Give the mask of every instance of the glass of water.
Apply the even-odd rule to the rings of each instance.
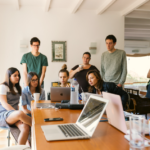
[[[144,150],[145,146],[144,145],[144,140],[145,132],[144,134],[145,122],[145,117],[143,116],[130,116],[130,150]]]
[[[82,103],[85,104],[86,104],[86,102],[89,98],[91,94],[92,93],[82,92],[81,96],[82,94]]]

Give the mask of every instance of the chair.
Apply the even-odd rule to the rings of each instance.
[[[30,150],[32,149],[28,147],[30,146],[24,145],[19,145],[15,146],[11,146],[8,148],[9,147],[0,149],[1,150],[13,150],[11,149],[15,150],[13,149],[22,150]]]
[[[8,137],[7,135],[8,142],[8,146],[10,146],[10,129],[7,127],[0,127],[0,129],[5,130],[9,131],[8,132]]]
[[[126,93],[127,91],[130,96],[131,101],[132,99],[133,105],[132,107],[131,102],[129,108],[129,109],[133,109],[134,110],[136,114],[145,114],[145,115],[147,119],[147,114],[150,113],[150,99],[148,98],[143,98],[139,96],[139,90],[129,89],[125,88],[126,91]]]
[[[50,93],[51,92],[47,92],[47,100],[51,100]]]
[[[60,82],[51,82],[51,87],[56,87],[60,85]]]
[[[51,87],[56,87],[60,86],[60,82],[51,82]],[[67,84],[70,84],[70,82],[67,82]]]

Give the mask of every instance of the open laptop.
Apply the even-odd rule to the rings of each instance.
[[[108,100],[105,99],[98,96],[91,95],[89,98],[76,122],[76,123],[63,124],[51,125],[47,125],[41,126],[42,129],[44,133],[45,137],[47,141],[65,140],[78,139],[84,139],[91,138],[102,116],[105,110],[108,103]]]
[[[130,126],[129,121],[125,121],[125,111],[124,113],[123,108],[121,98],[119,95],[117,95],[105,92],[102,92],[103,98],[110,100],[109,101],[109,103],[106,109],[107,116],[109,124],[110,124],[122,132],[126,134],[127,134],[131,133],[129,132]],[[145,134],[149,133],[149,130],[148,125],[145,129]],[[137,116],[136,114],[135,116]]]
[[[70,87],[52,87],[50,88],[51,94],[51,101],[54,102],[61,102],[61,100],[70,100]]]

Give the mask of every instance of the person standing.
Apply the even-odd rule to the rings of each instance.
[[[21,64],[23,65],[23,71],[24,85],[25,87],[28,86],[28,82],[27,77],[28,72],[35,72],[37,73],[40,80],[40,84],[43,89],[44,87],[44,79],[46,71],[46,69],[48,65],[47,57],[41,53],[39,51],[40,44],[40,40],[36,37],[33,37],[30,42],[31,47],[32,51],[23,55],[22,59],[20,63]]]
[[[122,87],[126,79],[127,73],[127,66],[126,55],[125,51],[117,49],[115,49],[115,46],[117,41],[115,36],[113,35],[108,35],[105,40],[106,42],[106,46],[108,51],[104,52],[101,57],[101,66],[100,71],[102,79],[106,82],[114,82],[118,87]]]
[[[86,80],[86,76],[87,72],[91,70],[95,70],[100,71],[93,65],[89,64],[89,63],[91,59],[91,54],[89,52],[85,52],[82,57],[82,59],[83,63],[81,65],[77,65],[72,68],[69,74],[70,79],[72,78],[76,78],[76,79],[79,84],[79,94],[83,92],[83,91],[86,92],[88,91],[88,87],[89,85],[87,81]]]
[[[150,81],[149,79],[147,86],[146,87],[147,91],[146,96],[148,98],[150,98]],[[147,78],[150,78],[150,69],[147,74]]]

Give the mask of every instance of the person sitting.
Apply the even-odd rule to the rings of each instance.
[[[125,111],[126,107],[126,104],[128,100],[128,94],[114,83],[110,82],[104,82],[101,77],[99,72],[96,70],[92,70],[88,72],[86,78],[86,79],[88,82],[90,86],[89,85],[88,92],[98,94],[100,94],[101,96],[102,92],[103,91],[115,94],[120,95],[122,102],[123,108]]]
[[[69,74],[68,70],[67,69],[67,65],[65,64],[61,67],[63,68],[59,71],[59,75],[60,87],[70,87],[70,84],[68,84]]]
[[[22,91],[21,105],[22,107],[23,112],[29,115],[30,117],[31,113],[31,101],[34,99],[32,98],[34,93],[40,93],[40,97],[39,100],[45,100],[45,93],[44,89],[41,88],[38,75],[34,72],[30,72],[27,74],[27,78],[28,80],[29,86],[26,86]]]
[[[25,145],[27,141],[30,130],[31,125],[32,125],[31,121],[31,117],[27,116],[23,111],[19,110],[18,109],[19,100],[21,95],[21,88],[20,83],[19,83],[21,78],[19,70],[15,68],[9,68],[6,73],[5,80],[0,86],[0,126],[3,127],[3,126],[8,127],[13,126],[11,125],[17,126],[20,131],[20,133],[18,139],[18,144],[21,145]]]

